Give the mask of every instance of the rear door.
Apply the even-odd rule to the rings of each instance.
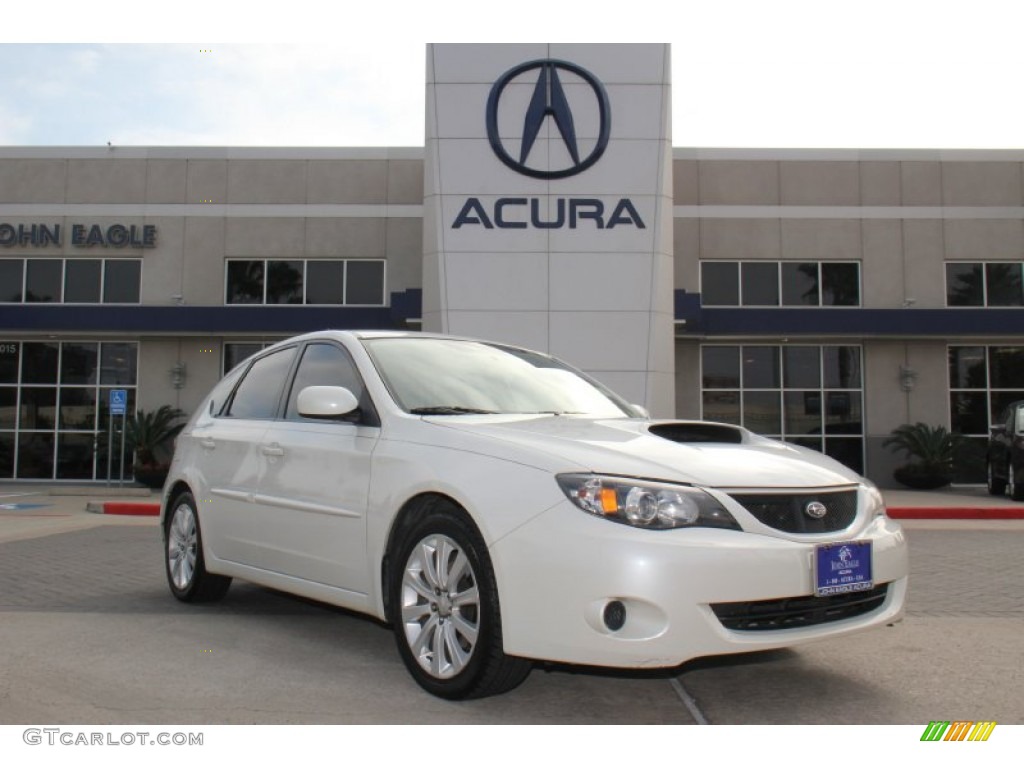
[[[286,382],[297,352],[296,345],[273,351],[256,359],[245,373],[227,402],[212,419],[199,421],[191,434],[198,455],[195,464],[201,480],[199,497],[205,544],[215,557],[254,566],[261,558],[257,544],[260,524],[255,515],[255,498],[262,469],[266,459],[262,452],[263,437],[279,410]]]
[[[262,437],[261,451],[266,456],[257,498],[266,536],[262,541],[265,568],[307,580],[364,594],[368,591],[369,579],[366,549],[366,515],[372,456],[380,433],[376,413],[353,361],[342,345],[327,340],[307,343],[303,349],[286,401],[283,420],[273,423]],[[313,385],[344,386],[353,392],[362,407],[347,420],[312,419],[299,416],[296,404],[299,391]]]

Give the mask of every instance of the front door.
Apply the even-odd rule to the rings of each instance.
[[[273,423],[262,438],[261,450],[265,461],[258,494],[259,515],[265,524],[262,545],[262,568],[365,595],[370,584],[366,549],[366,517],[372,455],[379,436],[379,428],[356,368],[343,347],[326,341],[306,344],[288,398],[283,419]],[[298,415],[296,400],[302,388],[315,385],[343,386],[349,388],[364,407],[348,421],[309,419]]]

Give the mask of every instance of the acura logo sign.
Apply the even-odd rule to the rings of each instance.
[[[502,163],[519,173],[533,178],[549,180],[570,177],[590,168],[601,158],[609,142],[611,117],[608,96],[602,84],[593,74],[573,63],[555,59],[541,59],[524,63],[505,72],[491,88],[486,107],[486,125],[490,146]],[[613,202],[597,197],[552,197],[545,198],[520,196],[498,197],[492,200],[467,197],[452,222],[452,229],[477,226],[487,229],[579,229],[610,230],[617,227],[646,228],[638,210],[628,197]],[[536,142],[546,128],[551,139],[549,144]],[[499,122],[508,137],[501,136]]]
[[[505,165],[522,174],[539,179],[559,179],[575,175],[594,165],[605,151],[609,140],[611,116],[608,97],[603,85],[592,73],[573,63],[554,59],[541,59],[524,63],[507,71],[493,85],[487,102],[486,125],[490,145],[497,156]],[[561,79],[566,73],[577,76],[590,86],[591,96],[596,102],[597,126],[584,126],[591,130],[596,127],[597,141],[588,153],[581,155],[577,123]],[[520,144],[516,148],[513,141],[506,142],[499,133],[499,108],[510,84],[518,80],[528,80],[535,70],[537,74],[529,105],[523,118]],[[545,153],[534,150],[537,136],[550,118],[566,150],[570,163],[564,167],[552,169],[540,160]]]

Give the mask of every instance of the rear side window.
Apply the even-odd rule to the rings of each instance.
[[[297,398],[302,389],[311,386],[340,386],[349,389],[360,403],[365,405],[365,396],[363,384],[353,362],[345,351],[331,344],[321,343],[314,343],[307,345],[301,359],[290,394],[286,414],[286,419],[300,419],[297,409]]]
[[[255,361],[250,367],[234,393],[225,415],[230,417],[252,419],[272,419],[276,417],[282,391],[295,354],[295,347],[290,347],[267,355]]]

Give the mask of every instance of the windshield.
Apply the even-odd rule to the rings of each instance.
[[[635,415],[632,408],[619,397],[586,375],[551,357],[514,348],[488,343],[447,339],[398,337],[362,340],[385,384],[400,407],[413,414],[450,415],[472,413],[528,413],[581,414],[602,418],[618,418]]]

